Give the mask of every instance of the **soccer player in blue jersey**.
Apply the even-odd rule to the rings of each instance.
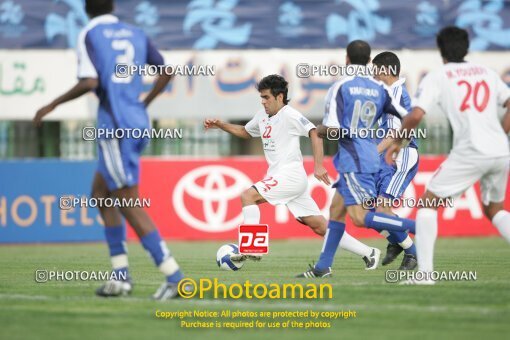
[[[142,89],[142,77],[136,74],[118,78],[116,71],[117,64],[139,65],[164,65],[163,57],[153,45],[142,30],[119,21],[113,14],[113,0],[86,0],[85,8],[91,20],[80,33],[77,47],[78,57],[78,83],[65,93],[37,111],[34,122],[38,126],[43,118],[59,105],[94,90],[99,98],[97,127],[108,129],[146,129],[150,127],[149,119],[146,108],[170,81],[171,75],[160,74],[153,87],[143,101],[139,100]],[[143,246],[152,257],[156,265],[165,276],[166,280],[154,295],[154,299],[163,300],[176,297],[178,283],[183,277],[180,268],[164,242],[149,215],[141,207],[99,207],[105,226],[105,235],[114,272],[127,280],[112,280],[107,282],[96,291],[97,295],[106,297],[127,295],[132,291],[132,285],[128,272],[128,261],[126,245],[126,230],[124,218],[128,220],[140,239]],[[145,139],[116,138],[107,136],[98,140],[99,161],[92,188],[92,196],[98,198],[115,197],[136,200],[139,196],[138,192],[139,172],[139,157],[147,143]]]
[[[330,206],[340,213],[331,215],[321,254],[318,262],[307,271],[297,276],[306,278],[325,277],[331,276],[331,268],[336,251],[345,230],[345,215],[341,212],[346,211],[356,227],[367,227],[380,231],[386,230],[402,232],[410,231],[414,232],[415,225],[414,221],[393,216],[378,212],[369,211],[365,209],[364,202],[374,200],[377,196],[375,177],[379,170],[380,164],[376,141],[370,135],[362,134],[360,129],[370,129],[384,113],[400,116],[405,116],[408,112],[396,102],[387,87],[381,82],[374,79],[370,76],[366,66],[370,61],[371,48],[365,41],[357,40],[350,43],[347,47],[346,65],[351,65],[349,70],[355,70],[355,75],[345,77],[334,83],[328,92],[326,99],[326,108],[323,124],[318,127],[318,135],[330,138],[339,136],[339,149],[334,158],[334,164],[340,176],[334,186],[337,189]]]
[[[380,169],[376,177],[376,188],[379,198],[376,202],[384,202],[377,207],[377,211],[392,215],[391,202],[395,199],[401,198],[404,192],[418,171],[418,163],[419,159],[416,140],[412,138],[407,146],[401,150],[395,160],[395,164],[388,165],[385,160],[385,151],[392,141],[391,136],[377,140],[380,157]],[[379,54],[371,61],[378,71],[374,78],[383,82],[389,87],[395,99],[409,112],[411,111],[411,100],[404,83],[406,78],[399,78],[400,70],[400,61],[396,54],[386,51]],[[404,250],[404,256],[399,270],[412,270],[417,266],[416,247],[407,232],[394,232],[382,231],[381,234],[389,240],[386,256],[382,261],[382,266],[387,265],[394,261],[399,254]],[[378,128],[386,132],[399,129],[402,121],[394,115],[384,113],[378,121]]]

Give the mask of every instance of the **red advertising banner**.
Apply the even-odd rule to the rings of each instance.
[[[186,159],[178,158],[166,160],[145,158],[142,162],[142,171],[140,191],[141,197],[151,198],[151,205],[148,212],[155,221],[165,239],[180,240],[225,239],[237,240],[238,225],[243,224],[240,196],[241,192],[264,177],[267,165],[263,157],[235,157],[216,159]],[[475,236],[498,235],[497,231],[483,215],[478,184],[465,192],[455,203],[454,207],[439,209],[439,234],[443,236]],[[269,225],[271,239],[300,238],[316,237],[312,231],[296,221],[285,206],[272,206],[266,203],[261,206],[261,223]],[[419,198],[424,191],[427,183],[445,157],[421,157],[418,173],[405,193],[406,198]],[[334,189],[329,188],[315,179],[313,175],[313,159],[305,158],[305,168],[309,176],[309,190],[327,219],[329,203],[334,193]],[[348,221],[346,229],[355,237],[375,237],[379,234],[372,230],[356,228]],[[416,208],[396,208],[395,213],[402,217],[415,218]],[[334,169],[330,158],[325,160],[331,178],[335,179],[338,175]],[[130,230],[129,238],[134,238],[134,233]],[[505,204],[508,210],[510,206],[507,200]],[[506,197],[510,196],[508,187]]]

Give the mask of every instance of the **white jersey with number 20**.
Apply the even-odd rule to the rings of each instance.
[[[498,118],[498,107],[503,105],[510,97],[510,90],[495,72],[487,67],[467,62],[460,63],[447,63],[438,70],[431,72],[421,81],[413,107],[419,107],[426,112],[430,112],[438,105],[447,116],[452,127],[454,136],[452,154],[467,156],[497,157],[508,156],[510,152],[507,137]]]

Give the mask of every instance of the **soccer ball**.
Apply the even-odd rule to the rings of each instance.
[[[220,269],[230,271],[236,271],[242,268],[244,264],[244,261],[240,262],[238,261],[231,261],[230,256],[234,254],[239,254],[239,250],[237,245],[233,244],[227,244],[220,247],[217,252],[216,262]]]

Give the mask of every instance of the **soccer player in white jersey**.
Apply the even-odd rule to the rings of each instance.
[[[316,234],[324,236],[327,229],[327,221],[321,214],[316,202],[312,199],[308,190],[308,179],[303,164],[303,159],[300,148],[300,135],[311,138],[315,166],[314,175],[319,180],[330,186],[330,181],[326,170],[323,166],[323,146],[322,141],[317,135],[315,125],[288,104],[288,83],[284,78],[278,75],[269,75],[261,80],[257,86],[261,96],[264,109],[256,113],[254,117],[244,126],[227,123],[217,119],[205,119],[204,128],[219,128],[235,136],[248,139],[254,137],[261,137],[265,156],[269,166],[266,177],[242,193],[241,198],[243,207],[244,223],[249,224],[260,224],[260,212],[258,204],[267,202],[272,205],[285,204],[298,221],[310,227]],[[363,257],[368,270],[377,268],[380,250],[368,246],[347,234],[347,238],[339,246]]]
[[[438,33],[437,42],[444,64],[441,68],[430,73],[421,81],[411,113],[405,117],[402,123],[402,130],[406,132],[417,127],[423,116],[439,107],[447,115],[453,130],[453,147],[449,155],[436,172],[427,187],[426,191],[421,198],[423,205],[418,211],[416,219],[416,243],[418,259],[418,269],[425,273],[433,272],[433,262],[434,246],[438,231],[437,210],[444,198],[459,196],[480,179],[483,209],[485,215],[499,231],[506,240],[510,242],[510,213],[503,208],[508,178],[510,152],[507,135],[510,130],[510,90],[495,72],[484,66],[464,61],[469,45],[468,32],[457,27],[445,27]],[[394,153],[399,151],[403,144],[403,140],[395,140],[386,152],[386,161],[391,162]],[[427,275],[423,275],[423,280],[410,280],[405,283],[411,284],[435,284]],[[497,107],[505,107],[506,111],[502,123],[498,118]]]

